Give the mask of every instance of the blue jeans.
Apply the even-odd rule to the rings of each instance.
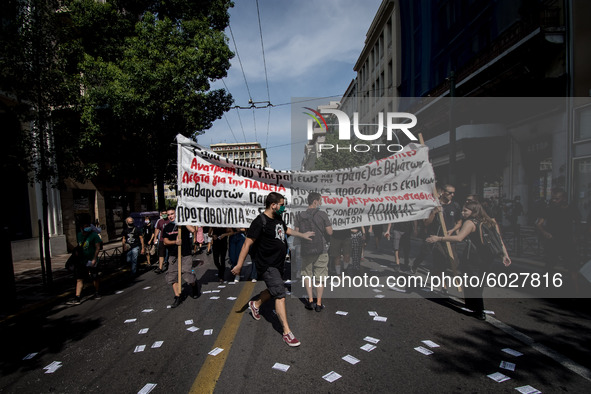
[[[139,246],[138,246],[131,249],[127,252],[126,259],[127,263],[131,263],[131,268],[132,274],[136,274],[137,270],[137,260],[140,248]]]

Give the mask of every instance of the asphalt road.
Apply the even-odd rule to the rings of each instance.
[[[302,346],[292,349],[282,342],[279,324],[271,304],[263,306],[261,321],[254,321],[244,303],[265,288],[263,282],[217,283],[211,257],[202,255],[206,263],[197,269],[203,294],[197,299],[189,298],[176,309],[166,308],[173,302],[173,294],[163,275],[147,272],[134,279],[122,278],[105,286],[101,300],[88,300],[77,306],[58,305],[48,312],[22,318],[0,328],[2,337],[0,392],[12,393],[137,393],[155,383],[152,393],[218,392],[222,393],[387,392],[412,393],[437,392],[513,393],[517,387],[529,385],[545,393],[566,392],[591,393],[591,320],[588,300],[522,298],[485,298],[485,308],[493,312],[483,323],[462,311],[460,298],[435,298],[432,293],[420,291],[403,293],[390,288],[366,289],[357,292],[337,291],[325,301],[326,308],[320,313],[306,310],[298,296],[304,294],[298,281],[291,285],[292,296],[287,300],[288,322]],[[393,272],[387,257],[367,252],[366,272],[378,275]],[[486,376],[499,371],[511,379],[499,383]],[[378,339],[374,349],[368,352],[360,348],[368,344],[367,337]],[[322,377],[334,371],[341,377],[330,383]],[[44,368],[57,361],[62,365],[50,374]],[[360,360],[354,366],[341,358],[348,355]],[[289,365],[287,372],[273,369],[274,363]],[[515,364],[514,371],[500,368],[503,361]],[[217,346],[224,349],[216,357],[207,354]],[[523,354],[517,357],[504,352],[507,347]],[[414,349],[420,346],[433,352],[427,356]],[[387,321],[376,321],[368,312],[375,312]],[[431,340],[440,347],[431,348],[421,341]],[[28,361],[22,358],[37,352]],[[191,333],[190,327],[200,328]]]

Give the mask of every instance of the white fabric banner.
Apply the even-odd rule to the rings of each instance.
[[[178,191],[177,222],[181,225],[190,225],[220,227],[247,227],[264,208],[265,198],[271,192],[277,192],[286,197],[287,205],[283,218],[289,226],[293,227],[295,214],[307,209],[307,195],[314,191],[322,194],[323,202],[321,209],[327,212],[335,230],[377,224],[417,220],[427,218],[431,210],[438,204],[432,193],[435,180],[433,170],[428,158],[428,149],[425,145],[409,144],[400,152],[360,167],[326,171],[279,171],[224,158],[198,145],[185,137],[178,135]]]

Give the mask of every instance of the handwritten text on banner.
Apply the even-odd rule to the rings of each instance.
[[[327,171],[279,171],[224,158],[179,135],[178,140],[178,191],[177,222],[182,225],[192,225],[222,227],[247,227],[264,208],[265,197],[274,191],[286,196],[288,210],[282,215],[288,225],[293,226],[295,214],[307,208],[307,194],[313,191],[319,192],[323,199],[322,210],[326,211],[335,230],[375,224],[424,219],[437,204],[432,194],[434,179],[432,167],[428,160],[428,147],[411,143],[401,152],[359,167]]]

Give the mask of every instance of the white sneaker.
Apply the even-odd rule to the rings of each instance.
[[[252,282],[255,283],[257,282],[257,279],[252,279]]]
[[[234,282],[239,282],[240,280],[240,275],[236,275],[234,279]]]

